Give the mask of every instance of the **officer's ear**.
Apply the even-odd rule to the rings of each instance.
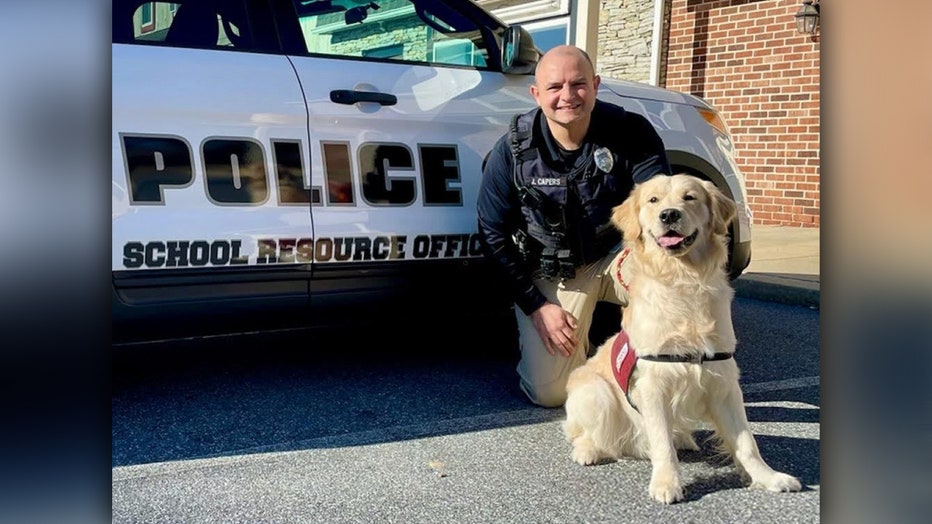
[[[638,199],[637,194],[638,190],[637,185],[631,192],[628,198],[621,204],[613,208],[611,220],[615,227],[622,232],[625,242],[632,242],[641,237],[642,231],[638,218]]]

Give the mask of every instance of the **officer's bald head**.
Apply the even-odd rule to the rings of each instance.
[[[547,51],[538,62],[535,69],[535,76],[537,77],[541,71],[555,62],[569,60],[579,60],[587,65],[586,70],[590,79],[595,76],[594,66],[592,61],[588,54],[583,50],[573,45],[559,45]]]

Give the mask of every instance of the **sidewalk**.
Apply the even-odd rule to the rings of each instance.
[[[741,276],[733,282],[737,296],[819,308],[820,301],[820,229],[778,226],[753,225],[752,230],[751,263]]]

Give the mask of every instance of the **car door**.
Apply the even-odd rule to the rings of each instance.
[[[112,61],[112,263],[116,316],[126,309],[134,319],[146,310],[162,315],[166,307],[176,308],[186,318],[227,306],[244,315],[256,315],[266,304],[299,309],[306,306],[310,265],[296,256],[293,246],[313,233],[308,181],[307,114],[301,89],[289,60],[277,51],[277,40],[266,0],[186,0],[178,3],[120,0],[114,2]]]
[[[279,29],[296,31],[296,45],[288,49],[302,86],[308,107],[311,151],[312,212],[315,226],[314,255],[315,281],[327,275],[352,274],[358,280],[372,275],[382,262],[416,263],[419,270],[444,262],[462,263],[480,257],[476,226],[475,204],[483,158],[505,130],[512,114],[531,108],[527,76],[509,76],[497,71],[492,29],[442,1],[387,0],[375,2],[286,0],[278,3],[285,17],[298,18],[293,26],[282,22]],[[401,264],[386,265],[396,270]]]

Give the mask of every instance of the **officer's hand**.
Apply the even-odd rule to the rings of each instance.
[[[575,335],[575,330],[577,326],[577,321],[571,314],[555,304],[547,302],[531,314],[531,319],[547,350],[552,355],[560,354],[566,357],[570,356],[576,348],[577,342]]]

